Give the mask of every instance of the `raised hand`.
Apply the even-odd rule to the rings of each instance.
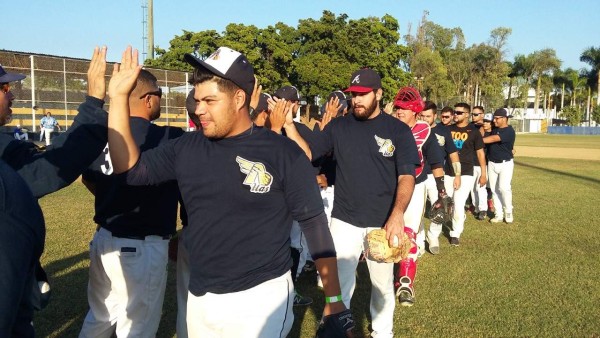
[[[323,114],[321,121],[316,121],[316,123],[319,127],[322,131],[328,123],[334,118],[336,117],[338,113],[341,106],[338,96],[334,96],[327,102],[325,107],[325,111]]]
[[[139,73],[141,69],[141,67],[138,62],[138,52],[136,48],[132,50],[131,46],[128,46],[122,55],[121,64],[115,64],[113,68],[112,76],[109,82],[108,93],[111,99],[119,98],[128,98],[135,85]]]
[[[272,101],[276,102],[272,112],[269,115],[269,119],[271,130],[277,133],[281,133],[282,128],[286,122],[287,117],[291,104],[290,102],[283,99],[278,99],[276,98]]]
[[[106,93],[106,83],[105,79],[106,65],[106,55],[107,47],[103,45],[102,49],[96,46],[93,53],[89,67],[87,73],[88,91],[88,95],[99,99],[104,100]]]
[[[262,90],[262,85],[258,85],[258,79],[254,75],[255,81],[255,82],[250,102],[250,106],[253,110],[257,108]]]

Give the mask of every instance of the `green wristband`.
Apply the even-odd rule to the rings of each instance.
[[[327,303],[331,303],[338,302],[342,301],[342,296],[340,293],[340,295],[329,297],[325,297],[326,304]]]

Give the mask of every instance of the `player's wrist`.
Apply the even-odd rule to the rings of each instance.
[[[339,295],[331,296],[326,296],[325,298],[325,302],[326,304],[337,303],[342,301],[342,296],[340,293]]]

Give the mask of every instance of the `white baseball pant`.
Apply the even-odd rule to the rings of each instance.
[[[492,192],[494,207],[497,214],[504,210],[504,214],[513,212],[512,193],[511,183],[514,170],[514,160],[511,160],[500,163],[488,162],[488,178]]]
[[[190,337],[217,338],[225,337],[230,338],[243,338],[250,337],[265,338],[286,337],[291,329],[294,318],[292,307],[295,292],[290,272],[286,272],[284,275],[274,278],[247,290],[223,294],[206,293],[202,296],[195,296],[188,292],[187,313],[188,332]]]
[[[360,256],[364,249],[364,238],[369,231],[379,229],[379,227],[361,228],[332,217],[330,228],[337,254],[338,273],[342,295],[342,299],[346,307],[350,309],[350,303],[356,284],[356,270]],[[370,304],[370,310],[373,331],[370,337],[393,337],[393,316],[396,303],[393,282],[393,263],[378,263],[367,259],[366,261],[372,286]]]
[[[190,275],[189,266],[189,255],[187,250],[184,245],[184,234],[188,231],[184,227],[179,235],[178,242],[178,248],[176,270],[177,303],[177,315],[176,332],[178,338],[188,338],[186,317],[187,313],[187,300]]]
[[[474,166],[473,169],[474,183],[472,187],[472,190],[470,194],[472,202],[475,207],[477,212],[487,211],[488,208],[487,203],[487,191],[486,186],[480,187],[479,182],[481,175],[481,166]]]
[[[85,318],[79,338],[110,338],[115,332],[117,337],[155,337],[160,320],[167,278],[168,241],[159,236],[146,236],[144,240],[129,239],[113,237],[110,231],[100,227],[90,244],[90,261],[88,291],[88,300],[90,309]]]
[[[452,219],[452,229],[449,233],[450,237],[460,238],[461,235],[464,229],[464,225],[466,217],[465,210],[464,208],[469,194],[470,194],[472,185],[474,184],[474,176],[470,175],[461,175],[461,185],[459,189],[455,191],[453,185],[454,177],[446,175],[444,179],[445,188],[448,195],[453,198],[454,207],[454,211]]]

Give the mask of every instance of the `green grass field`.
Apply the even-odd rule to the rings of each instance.
[[[571,148],[600,149],[600,136],[582,135],[561,135],[539,134],[519,134],[516,138],[516,146],[552,147]]]
[[[513,185],[515,223],[510,225],[476,221],[472,216],[468,217],[460,247],[450,247],[447,241],[442,241],[440,256],[427,254],[420,259],[416,285],[417,303],[411,308],[395,308],[395,336],[423,337],[600,337],[600,235],[595,212],[598,208],[600,185],[600,162],[587,161],[575,164],[569,160],[543,159],[522,157],[517,159]],[[53,289],[52,303],[35,317],[35,325],[39,337],[76,337],[87,310],[86,291],[89,242],[95,229],[92,219],[93,199],[80,182],[40,200],[46,218],[47,230],[46,248],[42,261],[50,276]],[[301,276],[300,291],[316,300],[309,308],[295,309],[296,318],[291,337],[313,337],[322,306],[322,294],[314,285],[314,274]],[[352,306],[357,324],[356,333],[359,338],[368,334],[368,307],[370,287],[366,268],[361,263],[358,270],[358,282]],[[170,277],[158,337],[174,337],[176,309],[174,289],[174,265],[170,264]],[[563,137],[538,138],[528,135],[518,135],[519,143],[543,141],[563,148]]]

